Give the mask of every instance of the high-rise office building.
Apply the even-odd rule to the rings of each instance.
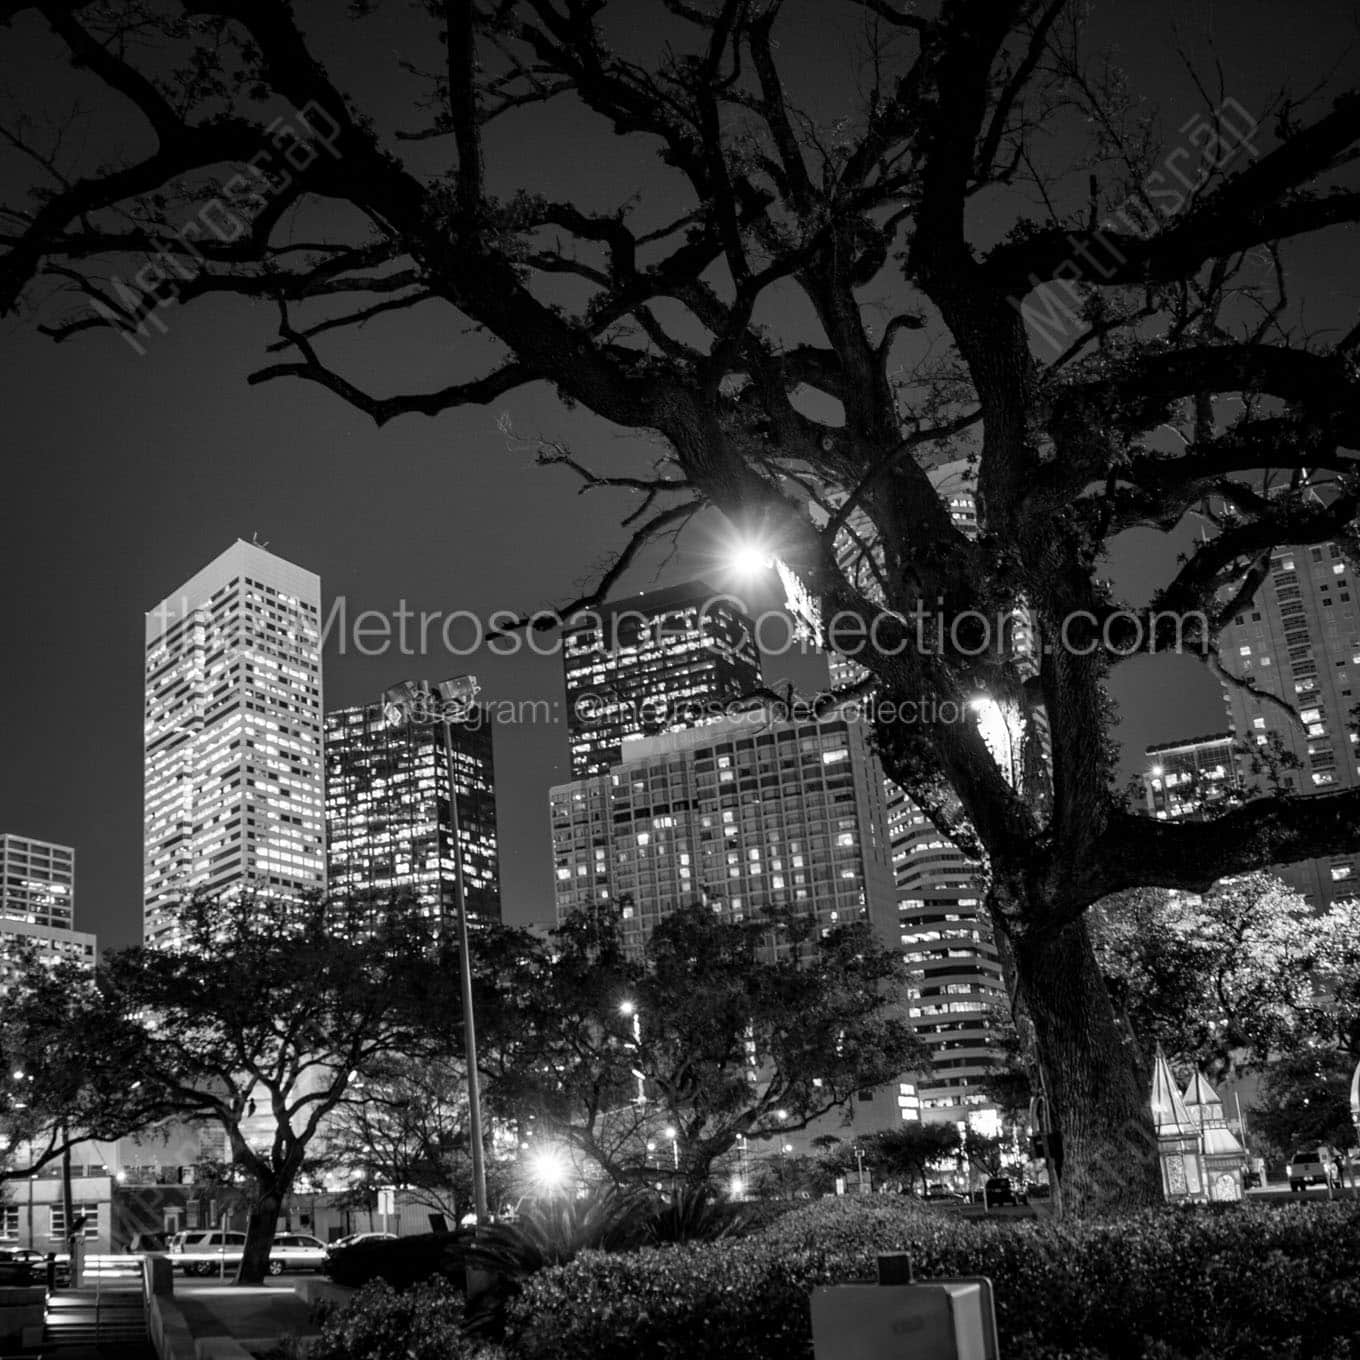
[[[69,928],[73,925],[75,870],[75,850],[71,847],[4,832],[0,837],[0,918],[56,928]]]
[[[910,974],[908,1016],[933,1059],[929,1070],[920,1074],[917,1093],[922,1120],[961,1122],[990,1104],[983,1082],[1002,1062],[1005,1033],[1009,1026],[1010,1003],[993,929],[985,904],[983,878],[979,865],[944,836],[913,801],[890,783],[889,826],[896,888],[897,938]]]
[[[933,1058],[931,1069],[916,1075],[915,1105],[902,1111],[904,1118],[954,1122],[977,1120],[990,1103],[982,1087],[987,1075],[1002,1064],[1010,1004],[992,924],[985,906],[985,878],[981,866],[956,847],[893,780],[883,777],[895,885],[897,917],[894,937],[908,967],[908,1017]],[[1022,718],[1013,706],[979,696],[974,713],[981,733],[999,766],[1014,785],[1022,782]],[[980,531],[972,469],[966,463],[951,463],[932,470],[931,479],[958,529],[972,539]],[[1017,609],[1010,614],[1011,642],[1021,668],[1032,665],[1033,638],[1028,611]],[[879,600],[877,583],[861,559],[858,542],[846,543],[841,564],[868,599]],[[834,653],[828,656],[831,683],[839,688],[860,682],[867,672],[855,660]],[[1046,714],[1032,713],[1033,735],[1046,759],[1048,738]],[[858,535],[861,543],[868,537],[867,521]]]
[[[325,743],[328,880],[331,893],[355,898],[369,892],[408,892],[424,914],[437,919],[453,918],[457,905],[452,806],[455,812],[469,919],[499,920],[500,908],[492,728],[483,710],[474,706],[463,720],[448,724],[457,803],[449,802],[450,774],[444,723],[421,707],[379,701],[327,713]]]
[[[1242,757],[1242,778],[1249,788],[1259,788],[1276,779],[1284,789],[1306,794],[1338,791],[1360,784],[1360,720],[1356,719],[1360,688],[1360,610],[1355,569],[1336,542],[1279,549],[1272,554],[1269,574],[1250,605],[1234,618],[1222,634],[1219,651],[1226,670],[1251,681],[1256,689],[1279,697],[1298,712],[1298,722],[1282,708],[1237,685],[1225,685],[1225,703],[1237,741],[1259,757]],[[1352,852],[1275,869],[1319,910],[1360,891],[1360,854]],[[1289,764],[1280,764],[1276,752],[1288,752]]]
[[[866,919],[886,944],[894,941],[895,907],[881,773],[859,726],[834,717],[822,722],[771,723],[748,715],[631,742],[608,772],[551,789],[556,905],[559,919],[573,908],[627,899],[623,912],[629,941],[640,948],[660,918],[684,904],[704,903],[731,919],[755,918],[766,906],[784,906],[813,913],[824,927]]]
[[[1147,766],[1143,778],[1147,810],[1161,820],[1197,819],[1240,799],[1245,791],[1234,735],[1230,732],[1152,745],[1146,748]]]
[[[761,685],[761,675],[752,622],[739,601],[699,581],[614,601],[578,615],[564,625],[562,641],[572,775],[577,778],[601,774],[620,758],[625,740],[711,720],[725,704],[743,697]]]
[[[173,944],[178,904],[195,892],[216,893],[239,887],[285,898],[325,887],[320,596],[318,576],[240,539],[149,612],[146,621],[144,762],[144,938],[149,945]]]
[[[0,833],[0,993],[4,990],[10,971],[8,961],[11,949],[18,947],[35,949],[39,958],[54,962],[65,960],[94,966],[97,943],[95,935],[74,930],[75,850],[71,847],[11,833]]]

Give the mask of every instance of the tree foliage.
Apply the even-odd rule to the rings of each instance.
[[[929,1061],[897,1009],[903,964],[859,923],[817,934],[813,921],[784,913],[746,922],[723,919],[705,906],[682,908],[659,921],[641,959],[625,950],[620,906],[604,906],[567,917],[546,942],[512,931],[485,942],[480,966],[492,989],[478,1010],[488,1017],[489,1095],[537,1138],[563,1140],[618,1181],[655,1179],[670,1170],[689,1182],[705,1182],[714,1163],[744,1138],[781,1137],[846,1104],[854,1093]]]
[[[133,1077],[142,1051],[142,1031],[133,1018],[104,1012],[92,970],[68,960],[53,964],[30,948],[11,946],[0,956],[0,968],[7,974],[0,1011],[0,1183],[33,1175],[77,1145],[91,1140],[112,1141],[141,1128],[159,1112],[158,1095]],[[99,1061],[89,1061],[96,1050]]]
[[[929,1188],[928,1174],[935,1164],[960,1152],[962,1143],[958,1129],[951,1123],[904,1123],[901,1127],[866,1135],[861,1141],[867,1160],[881,1178],[898,1176],[909,1184],[919,1181],[923,1192]]]
[[[1144,1078],[1122,1038],[1093,959],[1082,913],[1096,900],[1140,885],[1204,890],[1224,875],[1355,847],[1360,788],[1303,799],[1268,791],[1210,821],[1168,823],[1137,814],[1112,787],[1106,676],[1133,654],[1189,652],[1219,670],[1215,638],[1265,581],[1277,546],[1354,540],[1360,424],[1360,327],[1343,315],[1333,333],[1302,334],[1309,280],[1292,268],[1295,244],[1359,218],[1360,91],[1343,89],[1250,109],[1191,70],[1184,89],[1199,111],[1173,133],[1142,111],[1087,37],[1088,7],[1062,0],[943,0],[916,9],[870,0],[817,6],[815,79],[800,80],[795,9],[776,0],[663,0],[645,12],[613,0],[431,0],[413,10],[395,87],[373,102],[343,86],[324,61],[354,18],[336,7],[312,23],[272,0],[150,0],[130,6],[3,0],[18,85],[31,51],[55,42],[84,74],[82,88],[139,125],[111,150],[39,131],[32,111],[5,130],[35,189],[4,212],[0,312],[31,306],[58,340],[111,326],[145,351],[169,306],[225,293],[272,304],[278,337],[252,382],[296,381],[327,393],[378,423],[495,401],[537,382],[617,427],[646,434],[638,467],[602,471],[551,439],[540,459],[622,506],[631,537],[581,602],[602,599],[646,547],[712,505],[777,555],[825,643],[860,660],[878,697],[878,741],[890,773],[952,837],[985,860],[997,936],[1030,1017],[1043,1083],[1065,1134],[1066,1204],[1156,1197],[1156,1171],[1116,1173],[1132,1140],[1150,1137]],[[1109,540],[1135,525],[1168,531],[1195,510],[1208,526],[1147,605],[1118,600],[1101,567]],[[617,167],[618,196],[563,202],[528,147],[570,115]],[[975,467],[981,533],[972,539],[953,523],[929,475],[938,462],[967,455]],[[430,384],[384,392],[375,371],[400,328],[433,342]],[[983,690],[1019,730],[1021,781],[1008,780],[967,701]],[[1027,664],[1009,627],[982,627],[1023,607],[1042,645]],[[470,326],[487,363],[474,374],[459,339]],[[51,82],[32,91],[39,110],[66,92]],[[412,119],[393,129],[388,111],[404,101]]]
[[[80,1007],[50,1012],[39,1042],[87,1073],[98,1088],[112,1088],[136,1074],[143,1118],[199,1119],[214,1123],[226,1133],[232,1167],[251,1186],[252,1200],[239,1279],[248,1283],[263,1279],[280,1210],[319,1135],[358,1078],[429,1040],[430,1016],[448,1008],[448,970],[422,917],[398,910],[376,918],[369,903],[358,909],[319,897],[300,902],[276,902],[244,894],[220,900],[195,899],[182,905],[176,948],[110,951],[80,993]]]
[[[1202,896],[1150,890],[1131,894],[1116,903],[1102,904],[1097,914],[1097,953],[1113,997],[1148,1055],[1159,1045],[1176,1064],[1199,1069],[1216,1082],[1314,1042],[1325,1020],[1318,990],[1318,973],[1327,939],[1335,933],[1331,919],[1318,919],[1302,897],[1268,873],[1255,873],[1222,882]]]

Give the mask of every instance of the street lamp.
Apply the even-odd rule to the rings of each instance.
[[[461,994],[464,1022],[474,1207],[479,1225],[487,1220],[488,1212],[476,1037],[472,987],[467,909],[462,860],[457,781],[451,725],[466,719],[481,688],[473,675],[467,675],[440,682],[437,686],[446,767],[457,908],[457,938],[459,950]],[[407,682],[386,692],[384,712],[409,723],[412,717],[410,707],[421,703],[428,713],[431,690],[427,682]]]
[[[670,1139],[672,1146],[674,1171],[678,1172],[679,1165],[678,1154],[678,1130],[673,1126],[667,1126],[663,1131],[665,1137]]]
[[[771,567],[773,555],[768,545],[759,539],[742,537],[735,541],[728,554],[728,562],[731,569],[736,575],[748,581],[757,578]]]

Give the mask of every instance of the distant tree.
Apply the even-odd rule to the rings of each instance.
[[[961,1150],[967,1161],[984,1177],[1001,1175],[1012,1142],[1003,1135],[986,1135],[970,1127],[963,1136]]]
[[[456,1222],[473,1207],[474,1196],[465,1062],[436,1051],[412,1058],[404,1055],[386,1061],[354,1083],[327,1126],[324,1142],[314,1166],[361,1186],[400,1186],[411,1200]],[[514,1185],[514,1175],[491,1155],[491,1139],[484,1129],[485,1163],[489,1204],[494,1208],[504,1201]]]
[[[1319,1049],[1288,1056],[1268,1067],[1251,1118],[1252,1131],[1266,1142],[1282,1160],[1303,1144],[1322,1143],[1340,1151],[1356,1147],[1357,1140],[1349,1102],[1349,1089],[1355,1062],[1350,1056],[1333,1049]]]
[[[1146,1056],[1159,1044],[1174,1062],[1202,1070],[1214,1081],[1312,1044],[1322,1022],[1316,996],[1323,940],[1329,931],[1299,895],[1268,873],[1254,873],[1219,883],[1201,897],[1146,888],[1123,896],[1118,903],[1102,903],[1093,911],[1093,939],[1114,1004],[1125,1017]]]
[[[860,1141],[867,1162],[883,1177],[899,1177],[910,1184],[919,1180],[923,1193],[928,1187],[930,1169],[942,1159],[959,1154],[962,1142],[957,1128],[952,1123],[924,1123],[914,1122],[892,1129],[865,1135]]]
[[[426,1042],[430,1016],[446,1008],[448,966],[422,917],[403,911],[383,915],[320,898],[286,903],[245,895],[223,900],[196,899],[184,904],[176,949],[137,948],[107,953],[84,997],[85,1013],[72,1025],[70,1016],[56,1017],[51,1041],[68,1047],[72,1060],[111,1081],[136,1076],[155,1114],[212,1121],[225,1130],[233,1168],[253,1190],[238,1281],[253,1284],[264,1278],[280,1212],[322,1129],[358,1079]],[[103,1034],[126,1034],[126,1040],[110,1050]]]
[[[632,957],[624,947],[618,906],[604,906],[569,917],[546,942],[512,934],[486,940],[482,974],[492,985],[485,1002],[492,1098],[538,1136],[562,1139],[620,1181],[648,1179],[670,1158],[682,1179],[700,1184],[741,1138],[779,1137],[847,1104],[855,1091],[891,1080],[927,1060],[898,1006],[903,971],[900,955],[877,944],[866,926],[849,924],[817,937],[813,921],[788,914],[733,923],[698,905],[665,916],[649,938],[645,958]],[[649,1160],[647,1141],[660,1150]]]

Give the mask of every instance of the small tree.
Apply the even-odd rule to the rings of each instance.
[[[861,1141],[867,1160],[881,1175],[898,1176],[910,1184],[919,1179],[923,1192],[928,1189],[927,1171],[943,1158],[959,1153],[961,1143],[960,1136],[954,1124],[907,1123],[900,1127],[867,1135]]]
[[[424,1042],[428,1017],[443,1006],[446,970],[423,918],[398,908],[384,915],[319,898],[285,904],[243,895],[229,900],[194,900],[183,907],[180,946],[172,951],[136,948],[109,954],[96,974],[87,1020],[75,1029],[58,1027],[57,1037],[78,1047],[79,1061],[114,1075],[135,1071],[161,1114],[215,1121],[227,1135],[233,1166],[254,1185],[239,1283],[263,1280],[281,1208],[326,1122],[360,1077]],[[137,1027],[137,1048],[120,1051],[116,1070],[99,1036],[103,1027],[123,1024],[127,1016]]]
[[[855,1091],[890,1080],[929,1061],[895,1005],[903,964],[858,924],[837,928],[815,940],[812,920],[778,913],[757,921],[725,921],[704,906],[670,913],[654,929],[643,960],[624,950],[618,908],[604,907],[571,916],[544,945],[519,936],[489,947],[513,968],[501,972],[485,1008],[500,1032],[487,1040],[498,1051],[492,1076],[497,1100],[578,1149],[617,1181],[648,1179],[668,1168],[691,1184],[708,1181],[713,1163],[746,1138],[781,1137],[846,1104]]]
[[[473,1202],[473,1181],[465,1064],[442,1054],[416,1058],[396,1057],[362,1080],[338,1107],[327,1133],[317,1165],[340,1173],[360,1185],[400,1185],[413,1201],[458,1222]],[[489,1200],[494,1204],[502,1200],[512,1178],[488,1157],[486,1164]]]
[[[1325,1144],[1342,1152],[1356,1146],[1357,1141],[1349,1101],[1349,1088],[1355,1061],[1333,1049],[1294,1054],[1272,1065],[1265,1074],[1260,1096],[1251,1116],[1254,1132],[1267,1142],[1281,1159],[1290,1157],[1298,1147],[1312,1143]]]

